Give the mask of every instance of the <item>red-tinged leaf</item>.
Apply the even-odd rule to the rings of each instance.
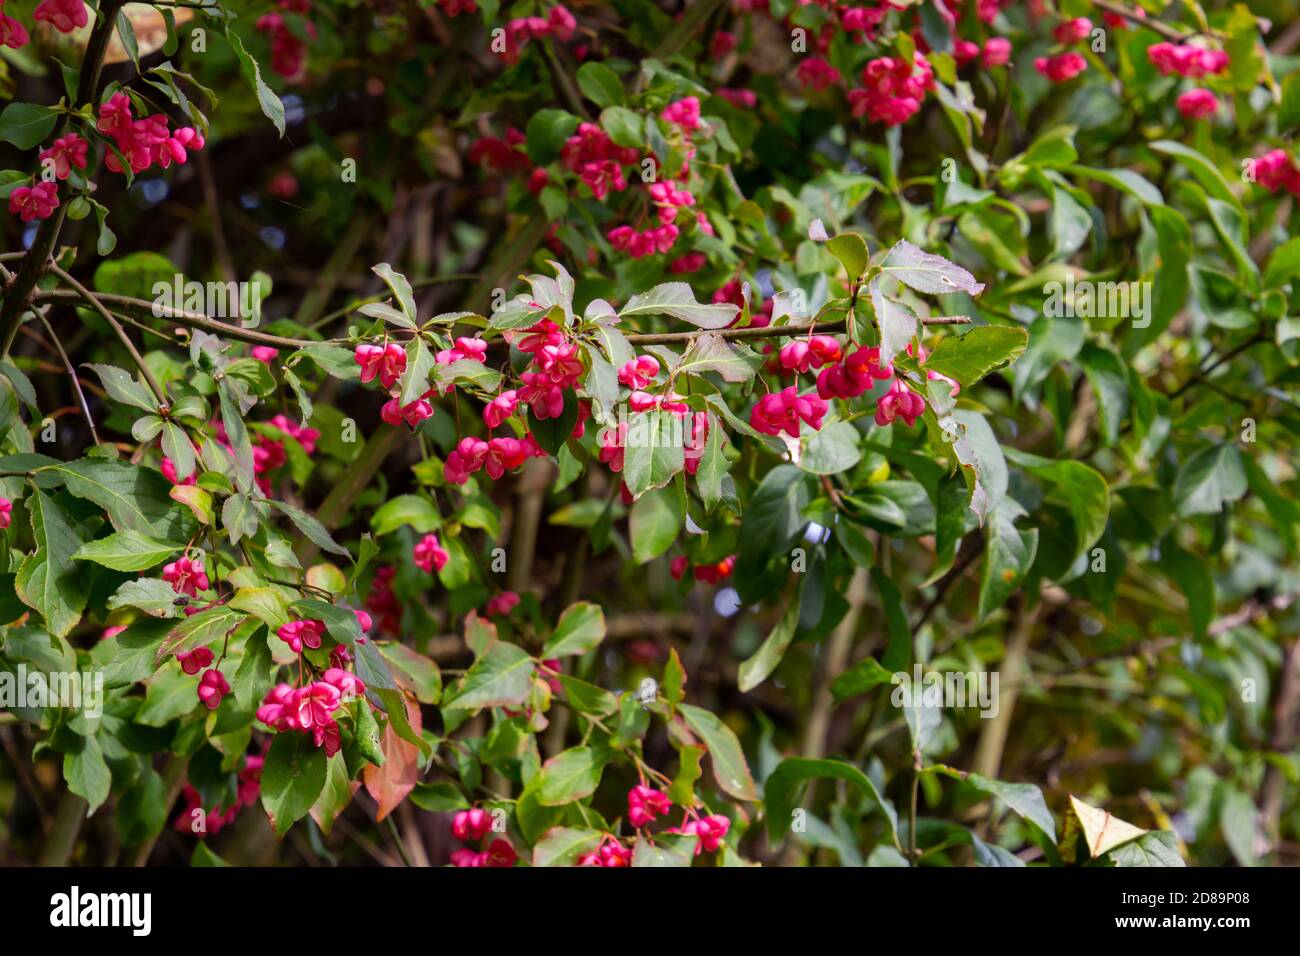
[[[418,781],[418,768],[419,748],[398,736],[391,720],[382,734],[381,745],[386,760],[381,768],[367,764],[364,774],[364,780],[367,791],[378,803],[376,822],[381,821],[409,795]],[[406,697],[407,723],[418,734],[423,726],[419,704]]]

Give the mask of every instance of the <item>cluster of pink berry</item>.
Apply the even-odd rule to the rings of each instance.
[[[1226,51],[1208,49],[1190,44],[1174,44],[1167,42],[1159,42],[1147,48],[1148,59],[1165,76],[1176,74],[1187,78],[1198,79],[1224,72],[1230,66],[1230,56]]]
[[[780,364],[784,369],[800,373],[808,372],[810,368],[819,368],[839,362],[842,356],[841,344],[831,335],[811,335],[806,339],[794,339],[781,348],[779,355]]]
[[[1227,69],[1230,63],[1230,56],[1226,51],[1209,49],[1189,44],[1172,44],[1168,42],[1161,42],[1148,47],[1147,54],[1150,61],[1164,76],[1177,75],[1188,78],[1197,79],[1219,74]],[[1219,99],[1208,89],[1196,88],[1180,94],[1176,101],[1177,108],[1184,117],[1192,120],[1206,118],[1218,111]]]
[[[1268,152],[1253,161],[1253,171],[1255,182],[1272,192],[1283,189],[1300,198],[1300,173],[1287,150],[1279,148]]]
[[[500,593],[489,599],[484,609],[484,616],[491,617],[507,617],[520,602],[520,597],[516,592],[507,590]]]
[[[637,259],[658,253],[663,254],[671,250],[679,235],[679,228],[670,222],[639,232],[626,224],[615,227],[609,231],[607,237],[611,245],[617,250]]]
[[[512,867],[517,859],[517,854],[510,842],[502,838],[496,838],[486,849],[477,851],[465,847],[452,852],[451,863],[457,867]],[[457,839],[467,843],[481,843],[492,830],[492,817],[487,811],[480,808],[474,808],[456,813],[450,830]]]
[[[583,122],[579,125],[575,133],[568,138],[560,154],[562,164],[588,186],[596,199],[604,199],[611,188],[620,193],[628,187],[622,166],[635,164],[641,156],[635,148],[617,146],[602,128],[592,123]]]
[[[210,711],[219,708],[222,699],[230,693],[230,686],[218,667],[209,668],[215,658],[207,647],[200,647],[188,653],[176,655],[184,673],[191,676],[206,668],[197,686],[197,697]]]
[[[196,832],[205,835],[216,835],[222,829],[234,821],[239,811],[258,802],[260,794],[260,779],[265,759],[263,755],[253,754],[245,756],[243,763],[237,774],[236,800],[230,807],[224,810],[219,807],[203,810],[202,799],[198,791],[187,782],[182,789],[183,807],[174,824],[175,829],[183,833],[195,832],[195,811],[204,810],[204,827]]]
[[[87,25],[88,21],[88,11],[82,0],[43,0],[37,6],[32,17],[35,21],[48,23],[57,30],[64,33],[70,33]],[[15,49],[21,48],[31,40],[28,32],[21,22],[5,14],[3,10],[4,0],[0,0],[0,44]]]
[[[796,71],[797,79],[803,87],[815,90],[822,90],[840,81],[842,77],[841,72],[822,57],[809,57],[801,61]]]
[[[917,53],[910,62],[901,58],[883,57],[872,60],[864,67],[861,77],[864,89],[849,90],[848,99],[854,116],[866,116],[869,120],[891,126],[901,125],[919,110],[928,91],[935,87],[932,68],[924,56]]]
[[[669,828],[662,832],[670,833],[695,834],[699,839],[694,852],[697,856],[704,852],[713,852],[718,849],[730,828],[730,819],[718,813],[704,817],[686,821],[679,827]]]
[[[351,698],[364,698],[365,684],[352,673],[337,667],[332,667],[325,670],[319,679],[297,689],[283,682],[268,692],[257,712],[257,718],[276,732],[293,731],[310,732],[317,748],[323,746],[327,755],[331,756],[338,752],[341,743],[340,730],[333,715]]]
[[[963,39],[955,39],[953,54],[959,68],[964,67],[978,60],[984,68],[1004,67],[1010,60],[1011,44],[1009,40],[999,37],[992,37],[987,40],[982,48],[975,42]]]
[[[628,821],[635,829],[640,829],[652,822],[659,816],[667,814],[671,809],[672,803],[667,794],[643,784],[638,784],[627,793]]]
[[[440,7],[444,14],[450,17],[454,17],[458,16],[462,13],[474,13],[478,10],[475,0],[438,0]]]
[[[751,410],[750,425],[762,434],[777,435],[784,433],[797,440],[800,432],[800,423],[806,423],[814,430],[820,430],[823,419],[829,408],[828,403],[816,395],[799,395],[796,386],[789,386],[779,392],[771,392],[761,398]]]
[[[513,19],[507,22],[504,32],[505,48],[500,51],[504,60],[509,64],[517,62],[525,44],[530,40],[540,39],[549,35],[566,42],[572,39],[577,27],[576,18],[563,5],[557,4],[550,11],[546,18],[533,16]]]
[[[12,514],[13,504],[11,500],[0,496],[0,530],[8,528],[12,521]]]
[[[597,849],[578,858],[577,865],[581,867],[630,867],[632,863],[633,853],[631,848],[624,845],[613,834],[606,834],[603,838]]]
[[[161,579],[172,585],[174,592],[196,598],[198,591],[207,590],[211,585],[204,568],[202,554],[192,558],[187,555],[165,565]]]
[[[43,181],[30,186],[21,186],[14,189],[9,196],[9,214],[18,214],[23,222],[47,219],[60,204],[56,183]]]
[[[693,572],[694,578],[699,581],[715,585],[730,577],[733,571],[736,559],[734,555],[730,555],[715,563],[695,566]],[[682,554],[673,559],[670,565],[670,573],[675,580],[681,580],[691,565],[689,559]]]
[[[427,573],[440,572],[448,562],[450,557],[449,553],[441,544],[436,535],[431,533],[425,535],[413,548],[413,560],[416,566]]]
[[[255,21],[255,27],[258,31],[268,35],[271,43],[271,65],[273,70],[289,82],[300,81],[306,73],[307,43],[296,34],[284,17],[284,13],[307,14],[310,10],[310,0],[276,0],[280,11],[264,14]],[[315,25],[309,21],[304,21],[305,32],[312,39],[316,39],[317,33]]]
[[[19,215],[24,222],[48,218],[60,204],[56,182],[46,179],[31,186],[17,187],[9,196],[9,213]],[[74,167],[81,170],[86,169],[89,143],[76,133],[69,133],[53,141],[52,145],[41,152],[39,158],[43,169],[52,171],[56,180],[66,180]]]
[[[131,102],[127,94],[118,91],[100,106],[97,129],[113,140],[117,148],[117,153],[110,150],[104,160],[106,167],[115,172],[124,172],[118,153],[125,157],[133,173],[139,174],[155,163],[165,169],[173,163],[186,164],[189,150],[201,150],[205,144],[203,134],[191,127],[181,127],[170,131],[166,115],[156,114],[137,120],[133,118]]]
[[[478,137],[472,144],[468,156],[470,163],[503,172],[520,172],[530,169],[531,162],[524,149],[526,138],[523,133],[510,126],[504,138],[489,136]]]

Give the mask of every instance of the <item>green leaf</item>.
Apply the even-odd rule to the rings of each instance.
[[[600,116],[600,124],[615,144],[627,148],[643,149],[645,145],[642,118],[639,114],[621,106],[615,105],[604,109]]]
[[[277,837],[283,837],[292,824],[309,813],[325,786],[327,774],[327,760],[324,749],[316,747],[310,734],[293,732],[275,735],[263,767],[261,779],[261,792],[262,802]]]
[[[708,333],[698,336],[692,340],[675,371],[675,375],[700,375],[707,372],[714,372],[727,382],[743,382],[752,378],[757,367],[761,365],[761,358],[744,345],[729,342],[719,334]]]
[[[196,843],[189,865],[193,868],[221,868],[230,866],[230,864],[207,847],[206,843],[201,840]],[[164,8],[164,13],[171,12]]]
[[[634,849],[632,863],[632,867],[691,867],[694,861],[699,838],[696,834],[669,834],[661,833],[655,835],[653,844],[644,836],[638,836]]]
[[[69,493],[93,502],[106,510],[113,525],[117,530],[132,530],[149,535],[157,535],[176,520],[167,521],[168,513],[176,514],[175,504],[169,494],[172,485],[157,471],[119,461],[103,459],[80,459],[75,461],[42,467],[38,473],[61,477]]]
[[[820,475],[840,474],[854,467],[862,459],[861,434],[850,422],[833,422],[816,431],[809,434],[804,439],[806,443],[797,466],[805,471]]]
[[[632,415],[624,440],[625,448],[623,478],[634,498],[638,498],[650,489],[662,487],[684,468],[683,422],[670,412],[654,409]]]
[[[723,498],[723,480],[727,474],[730,464],[725,454],[723,430],[713,414],[709,413],[708,435],[703,453],[695,477],[697,490],[707,511],[712,512]]]
[[[27,501],[36,550],[24,560],[17,571],[15,588],[22,601],[42,615],[51,634],[57,638],[64,638],[80,620],[90,592],[88,576],[72,561],[73,557],[85,540],[84,533],[52,498],[36,488]]]
[[[1148,144],[1150,149],[1160,154],[1172,157],[1193,175],[1209,195],[1234,207],[1241,215],[1245,215],[1245,210],[1240,201],[1233,191],[1221,170],[1208,158],[1197,150],[1176,141],[1168,140],[1158,140]]]
[[[385,502],[370,518],[370,528],[373,535],[380,536],[390,533],[404,525],[410,525],[418,534],[438,530],[442,525],[442,519],[435,505],[426,497],[410,494],[395,496]]]
[[[177,624],[159,646],[155,656],[156,662],[160,663],[170,656],[184,654],[222,638],[233,629],[248,619],[245,613],[228,605],[217,605],[200,611]]]
[[[766,474],[753,495],[743,514],[733,578],[743,600],[749,601],[761,596],[750,588],[762,589],[761,572],[766,565],[768,557],[787,548],[807,522],[802,512],[811,500],[808,476],[794,465],[778,465]]]
[[[543,166],[551,162],[558,156],[566,141],[576,130],[580,122],[577,116],[560,109],[542,109],[533,114],[525,129],[527,154],[536,166]]]
[[[1020,531],[1013,522],[1024,514],[1023,510],[1012,498],[1006,498],[989,514],[985,528],[987,543],[978,601],[978,618],[982,621],[991,613],[1001,607],[1017,588],[1032,564],[1037,551],[1039,531],[1036,527]]]
[[[1110,504],[1109,488],[1103,476],[1093,468],[1079,461],[1067,460],[1047,462],[1037,459],[1026,467],[1028,473],[1052,483],[1049,501],[1064,505],[1070,513],[1075,529],[1075,547],[1069,563],[1073,563],[1099,539],[1104,532],[1108,521]],[[1023,455],[1016,455],[1013,460],[1028,461]]]
[[[126,371],[115,366],[89,363],[88,367],[95,371],[109,396],[116,401],[139,408],[146,411],[156,412],[159,406],[155,397],[148,387]]]
[[[321,522],[313,516],[282,501],[269,498],[268,503],[286,514],[294,525],[313,543],[324,550],[337,555],[348,557],[350,552],[335,541]]]
[[[585,798],[594,793],[599,784],[603,771],[612,753],[606,748],[596,748],[581,746],[568,749],[546,761],[540,772],[540,781],[536,785],[538,802],[545,806],[560,806]]]
[[[236,544],[243,538],[248,539],[255,537],[268,512],[265,504],[249,495],[241,493],[236,493],[227,498],[222,504],[222,525],[228,533],[231,545]]]
[[[372,271],[382,279],[390,290],[402,313],[409,322],[409,328],[415,329],[418,318],[417,310],[412,287],[404,274],[396,272],[389,263],[383,262],[372,267]]]
[[[604,834],[599,831],[586,828],[555,827],[547,832],[543,838],[533,848],[532,864],[536,867],[566,867],[573,866],[578,858],[594,850],[604,838]]]
[[[231,608],[249,613],[260,620],[273,632],[291,620],[289,603],[284,594],[279,588],[271,586],[262,587],[241,587],[226,604]]]
[[[1122,359],[1112,351],[1090,343],[1086,343],[1080,354],[1080,362],[1097,398],[1101,413],[1102,432],[1107,446],[1118,440],[1122,423],[1130,407],[1128,376]]]
[[[310,811],[313,819],[326,837],[330,834],[335,820],[351,800],[352,792],[346,763],[342,753],[336,753],[327,760],[326,780],[318,797]]]
[[[1275,249],[1269,258],[1265,273],[1264,282],[1266,288],[1278,288],[1290,282],[1300,275],[1300,237],[1292,237]],[[1300,81],[1300,74],[1293,74],[1291,78]]]
[[[870,284],[869,296],[875,316],[880,338],[880,355],[882,363],[892,362],[894,357],[905,350],[916,335],[918,327],[918,318],[910,307],[885,295],[878,281],[873,280]]]
[[[431,783],[419,783],[409,797],[411,802],[422,809],[434,812],[444,812],[463,809],[468,809],[471,805],[455,784],[449,781],[439,781]]]
[[[940,256],[925,252],[903,239],[892,248],[881,264],[881,271],[896,278],[916,291],[932,294],[943,294],[961,292],[976,296],[983,290],[984,285],[975,281],[974,277],[970,272]]]
[[[136,571],[149,569],[161,563],[178,551],[178,546],[142,535],[138,532],[129,530],[112,534],[105,538],[89,542],[81,546],[73,555],[73,559],[91,561],[119,571]]]
[[[521,647],[499,641],[492,644],[483,655],[479,657],[465,675],[462,686],[451,700],[445,701],[444,706],[452,706],[463,709],[475,709],[519,704],[526,699],[531,689],[535,666],[533,659]]]
[[[667,315],[707,330],[716,330],[727,327],[735,318],[739,311],[739,307],[729,303],[700,304],[696,299],[690,284],[683,282],[669,282],[655,286],[646,292],[633,295],[619,312],[619,316],[624,319],[652,315]]]
[[[601,62],[589,61],[578,68],[576,75],[578,85],[582,92],[599,107],[603,108],[622,105],[626,100],[622,84],[615,73]]]
[[[422,338],[417,337],[407,347],[407,367],[403,377],[399,403],[403,407],[420,399],[423,394],[429,390],[429,376],[435,364],[433,355]]]
[[[156,617],[175,617],[178,613],[176,602],[178,595],[167,582],[157,579],[140,579],[123,583],[108,601],[107,606],[109,610],[115,610],[125,607],[134,607]]]
[[[977,326],[962,335],[950,335],[944,338],[929,356],[923,366],[926,371],[935,372],[956,381],[965,387],[972,385],[993,371],[1014,363],[1025,351],[1028,341],[1028,332],[1023,328],[1012,326]]]
[[[828,759],[812,759],[795,757],[783,760],[766,780],[764,791],[764,803],[769,841],[775,842],[781,839],[789,829],[805,784],[810,780],[825,778],[838,779],[856,785],[884,814],[896,843],[898,825],[897,814],[892,804],[886,801],[870,778],[855,766],[844,761]]]
[[[1186,865],[1179,852],[1177,835],[1173,832],[1163,830],[1148,832],[1134,840],[1113,849],[1105,856],[1118,867],[1185,867]]]
[[[962,778],[965,782],[979,790],[1001,800],[1015,813],[1038,828],[1052,843],[1056,843],[1056,831],[1054,818],[1048,809],[1040,788],[1033,784],[1009,783],[971,773]]]
[[[617,699],[612,693],[594,685],[566,675],[561,674],[557,677],[562,687],[566,698],[574,709],[582,713],[603,717],[614,713],[619,707]]]
[[[893,673],[885,668],[872,657],[867,657],[839,675],[832,681],[831,690],[835,701],[839,702],[864,693],[877,686],[892,683]]]
[[[194,448],[182,427],[170,421],[164,421],[161,442],[164,455],[172,461],[179,481],[183,481],[194,474],[195,466]]]
[[[677,710],[693,733],[704,743],[710,754],[713,776],[721,790],[740,800],[754,801],[758,799],[756,787],[738,739],[733,731],[714,714],[700,707],[679,703]]]
[[[11,102],[0,115],[0,141],[11,143],[21,150],[31,149],[42,143],[54,130],[59,114],[50,108],[30,103]]]
[[[65,753],[63,763],[63,774],[70,791],[86,800],[88,805],[87,817],[91,816],[109,797],[112,779],[110,771],[97,738],[92,735],[83,737],[79,749]]]
[[[1183,516],[1220,513],[1226,503],[1238,500],[1246,494],[1248,484],[1237,445],[1224,443],[1205,446],[1187,459],[1178,472],[1173,489],[1174,504],[1178,513]]]
[[[738,687],[741,692],[748,692],[763,682],[779,665],[794,637],[798,628],[801,600],[789,601],[782,617],[753,655],[741,663],[739,668]]]
[[[827,250],[839,260],[844,267],[850,282],[856,282],[866,272],[870,259],[870,253],[866,242],[858,233],[844,233],[831,238],[826,244]]]
[[[1105,169],[1073,164],[1062,170],[1068,174],[1095,180],[1127,194],[1148,206],[1163,206],[1164,202],[1162,194],[1151,182],[1140,175],[1127,169]]]
[[[1201,558],[1179,547],[1172,536],[1167,536],[1159,545],[1158,567],[1176,584],[1187,600],[1188,616],[1194,636],[1204,638],[1214,614],[1216,603],[1216,591],[1214,579],[1210,566]]]
[[[279,97],[263,80],[258,63],[246,50],[238,34],[230,32],[227,37],[235,53],[245,77],[253,87],[259,105],[262,111],[273,123],[282,138],[285,134],[286,130],[284,105]]]
[[[588,602],[579,602],[569,606],[561,615],[554,632],[544,645],[542,657],[546,659],[585,654],[599,645],[606,635],[606,625],[603,608]]]
[[[684,502],[676,487],[665,487],[644,494],[634,502],[629,515],[629,529],[634,559],[637,564],[644,564],[664,553],[675,541],[682,530],[685,516]]]

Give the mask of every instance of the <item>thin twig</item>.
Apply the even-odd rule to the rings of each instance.
[[[124,328],[98,298],[70,274],[56,264],[51,264],[51,271],[63,281],[69,285],[108,322],[130,354],[161,407],[166,408],[167,400],[164,392],[133,342],[126,333]]]
[[[37,316],[47,331],[67,371],[95,444],[100,444],[100,440],[96,430],[95,423],[76,371],[46,315],[47,309],[43,308],[35,311]]]

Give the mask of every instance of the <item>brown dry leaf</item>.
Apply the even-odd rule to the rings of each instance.
[[[1115,847],[1140,837],[1148,831],[1116,818],[1108,812],[1092,806],[1070,795],[1071,807],[1083,831],[1090,855],[1094,860]]]
[[[381,748],[386,758],[382,768],[367,764],[364,773],[364,780],[367,791],[378,803],[376,822],[381,821],[407,797],[417,784],[419,750],[416,746],[402,739],[396,734],[390,721],[381,737]],[[419,704],[403,694],[409,726],[418,735],[423,727]]]

